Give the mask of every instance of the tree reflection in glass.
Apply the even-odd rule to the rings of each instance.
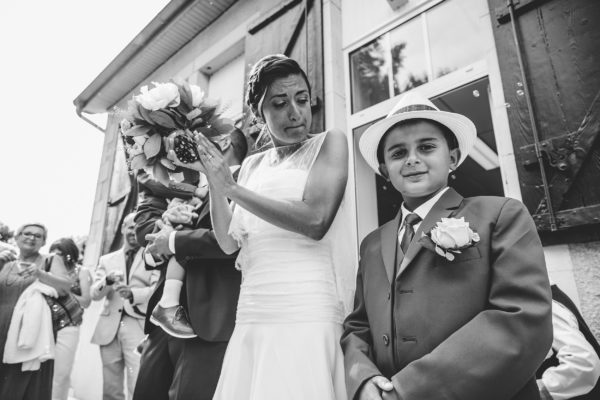
[[[422,30],[421,19],[419,17],[402,25],[390,32],[390,36],[392,59],[392,63],[394,82],[394,95],[400,94],[428,82],[426,55]]]
[[[352,53],[350,57],[352,81],[352,105],[353,113],[390,98],[389,87],[389,67],[386,61],[386,47],[381,37],[369,43]]]

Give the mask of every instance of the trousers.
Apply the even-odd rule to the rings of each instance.
[[[143,330],[141,325],[142,321],[127,315],[123,315],[119,328],[115,337],[109,344],[100,346],[100,351],[103,368],[103,400],[119,400],[132,399],[140,363],[140,356],[135,352],[136,346],[140,343],[144,336]],[[127,397],[125,397],[124,390],[124,374],[125,374],[127,386]]]
[[[58,330],[55,350],[54,373],[52,387],[52,400],[67,400],[70,386],[70,377],[73,366],[79,338],[80,330],[79,326],[68,326]]]

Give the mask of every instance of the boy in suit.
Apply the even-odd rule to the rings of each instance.
[[[396,218],[370,233],[361,244],[354,310],[346,319],[341,343],[344,351],[348,391],[350,399],[448,399],[477,400],[540,399],[534,374],[547,352],[552,342],[551,296],[541,243],[530,215],[519,201],[500,197],[482,197],[464,198],[447,186],[448,175],[464,161],[476,139],[476,128],[470,120],[462,115],[438,110],[426,97],[414,92],[403,97],[386,118],[371,126],[361,138],[359,145],[362,155],[371,167],[389,181],[402,194],[403,204]]]

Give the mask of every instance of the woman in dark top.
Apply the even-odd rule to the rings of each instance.
[[[0,348],[4,353],[7,336],[14,308],[21,294],[37,279],[41,282],[55,288],[60,296],[68,293],[71,283],[67,276],[67,271],[60,257],[55,257],[48,271],[45,271],[46,257],[38,252],[45,243],[47,235],[47,230],[44,225],[35,223],[25,225],[18,229],[15,237],[19,255],[7,251],[0,253]],[[22,371],[22,363],[10,364],[0,363],[0,399],[23,400],[50,400],[53,370],[53,359],[42,362],[39,370],[27,371]]]
[[[87,308],[91,302],[90,292],[91,276],[90,270],[76,263],[79,258],[79,249],[73,240],[69,238],[61,238],[50,245],[50,253],[62,258],[72,285],[70,290],[71,294],[77,301],[80,308],[79,312],[71,313],[71,318],[66,318],[64,325],[57,333],[55,354],[53,384],[52,389],[52,400],[67,400],[70,383],[70,375],[72,370],[79,339],[83,308]]]

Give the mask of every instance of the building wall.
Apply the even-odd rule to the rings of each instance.
[[[596,338],[600,341],[600,242],[596,242],[569,244],[570,255],[573,261],[573,270],[581,307],[580,308],[584,317],[588,323]]]
[[[117,121],[113,115],[108,118],[105,134],[101,160],[97,183],[92,216],[86,249],[84,259],[84,265],[88,267],[95,268],[99,257],[103,254],[102,249],[104,234],[104,229],[107,211],[107,203],[109,199],[110,189],[113,178],[113,171],[115,163],[116,151],[119,138],[117,131]]]

